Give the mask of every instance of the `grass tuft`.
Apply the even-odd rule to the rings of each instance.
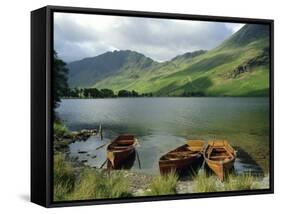
[[[194,186],[193,191],[196,192],[201,192],[199,193],[206,192],[213,192],[220,191],[221,189],[221,187],[216,183],[218,183],[218,179],[214,176],[209,176],[204,172],[199,172],[194,178]]]
[[[204,173],[200,173],[195,177],[194,178],[194,182],[195,182],[193,191],[196,192],[209,192],[230,191],[234,191],[245,190],[258,189],[260,188],[259,181],[258,182],[259,177],[254,176],[249,173],[244,173],[240,175],[230,174],[228,176],[224,182],[222,182],[215,176],[208,176]]]
[[[120,172],[116,172],[112,173],[99,171],[85,167],[80,173],[76,172],[71,164],[65,160],[65,155],[59,154],[54,155],[54,201],[81,200],[93,199],[110,198],[128,197],[132,196],[129,192],[127,184],[122,173]]]
[[[158,176],[154,178],[152,182],[149,186],[145,193],[145,195],[149,196],[162,195],[176,194],[177,193],[176,188],[178,177],[175,173],[170,173],[170,174],[163,176]]]
[[[120,172],[115,173],[101,172],[89,168],[85,168],[82,172],[81,176],[73,192],[69,197],[69,200],[83,200],[94,199],[113,198],[128,197],[133,196],[128,192],[128,187]]]
[[[244,173],[240,175],[232,175],[234,174],[229,175],[225,182],[224,183],[224,190],[227,191],[240,190],[244,190],[259,189],[258,178],[254,176],[249,173]]]
[[[55,155],[54,156],[54,160],[53,164],[54,170],[54,200],[57,201],[65,200],[68,193],[72,191],[76,180],[73,167],[72,168],[71,164],[65,161],[65,155],[64,155],[60,153]]]

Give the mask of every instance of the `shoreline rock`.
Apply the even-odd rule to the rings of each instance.
[[[97,130],[95,129],[84,129],[80,131],[73,131],[67,134],[66,134],[62,137],[58,137],[54,136],[54,143],[53,147],[54,151],[65,152],[68,150],[68,145],[77,141],[84,141],[88,140],[91,136],[93,136],[97,135]]]

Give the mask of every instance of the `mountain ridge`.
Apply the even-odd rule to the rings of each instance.
[[[130,63],[132,67],[137,70],[145,69],[153,64],[157,63],[150,58],[145,56],[142,54],[134,51],[128,50],[121,50],[119,51],[109,51],[94,57],[89,57],[76,61],[67,64],[69,71],[69,85],[72,87],[89,87],[93,85],[97,81],[108,76],[119,72],[122,68],[124,69],[129,66]]]
[[[126,51],[133,57],[127,57],[123,64],[116,69],[111,70],[101,77],[95,76],[95,81],[92,79],[86,87],[109,88],[116,92],[119,90],[135,90],[141,93],[146,93],[150,92],[157,96],[190,96],[197,94],[208,96],[268,96],[269,80],[269,27],[265,25],[246,24],[241,29],[224,41],[214,49],[207,51],[201,50],[193,52],[189,52],[175,57],[168,61],[162,62],[157,62],[148,57],[134,51]],[[115,54],[120,53],[115,50]],[[78,86],[83,88],[83,85]],[[89,72],[92,74],[96,72]]]

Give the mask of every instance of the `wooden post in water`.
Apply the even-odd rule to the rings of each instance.
[[[99,129],[100,139],[103,140],[103,133],[101,124],[100,123]]]

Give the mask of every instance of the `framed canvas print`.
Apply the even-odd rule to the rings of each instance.
[[[273,20],[162,13],[49,6],[31,12],[31,130],[31,201],[47,207],[111,203],[132,202],[273,193]]]

